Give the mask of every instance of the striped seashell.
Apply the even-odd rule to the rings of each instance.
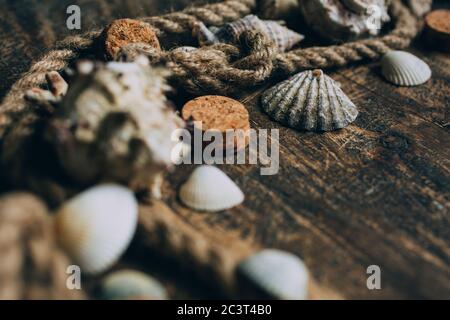
[[[187,206],[195,210],[214,212],[229,209],[240,204],[244,201],[244,194],[240,189],[226,174],[216,167],[207,165],[203,165],[195,169],[194,171],[186,182],[180,189],[179,196],[181,201]]]
[[[382,75],[391,83],[401,86],[414,86],[422,84],[429,80],[432,74],[430,67],[422,60],[415,56],[407,52],[401,51],[391,51],[384,55],[381,61]]]
[[[284,300],[307,300],[309,275],[306,267],[300,258],[290,253],[279,250],[271,249],[266,249],[246,259],[239,264],[237,268],[237,274],[241,291],[246,291],[246,288],[250,288],[259,292],[241,293],[244,295],[253,295],[248,298],[264,298]]]
[[[121,270],[108,275],[101,281],[100,292],[101,298],[107,300],[167,300],[168,295],[163,285],[155,279],[141,272],[130,270]]]
[[[194,32],[202,44],[209,44],[221,42],[237,42],[242,33],[253,30],[262,32],[275,42],[280,52],[288,51],[304,39],[304,36],[293,31],[281,25],[277,21],[263,20],[254,15],[249,15],[234,22],[226,24],[220,29],[215,28],[207,29],[204,25],[199,24]]]
[[[340,88],[339,84],[319,70],[301,72],[285,81],[280,83],[264,92],[262,96],[262,108],[271,118],[285,125],[295,129],[311,131],[331,131],[344,128],[354,121],[357,117],[358,111],[356,107]]]
[[[92,188],[82,193],[65,203],[58,211],[55,218],[58,237],[60,243],[76,264],[80,266],[83,273],[92,274],[102,273],[116,263],[127,248],[134,234],[137,225],[138,205],[132,192],[124,187],[112,184],[104,184]]]

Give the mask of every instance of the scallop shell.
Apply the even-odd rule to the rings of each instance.
[[[338,84],[320,70],[302,72],[279,84],[265,91],[262,96],[262,108],[276,121],[295,129],[311,131],[331,131],[343,128],[347,126],[357,118],[358,112],[356,107],[342,91]]]
[[[382,25],[390,20],[386,0],[303,0],[299,2],[302,15],[307,24],[317,33],[324,38],[333,41],[345,41],[369,36],[379,35]]]
[[[290,253],[273,249],[266,249],[246,259],[239,264],[237,268],[238,278],[240,282],[238,287],[242,288],[247,285],[252,288],[256,289],[266,298],[285,300],[303,300],[307,298],[308,294],[308,278],[309,280],[308,270],[300,258]]]
[[[163,285],[155,279],[141,272],[130,270],[122,270],[112,273],[103,279],[101,285],[101,298],[108,300],[132,300],[136,299],[143,300],[166,300],[168,297],[167,293]]]
[[[244,194],[240,189],[224,172],[213,166],[204,165],[196,168],[185,184],[181,188],[179,194],[180,200],[189,207],[196,210],[214,212],[229,209],[240,204],[244,201]]]
[[[284,52],[290,49],[304,39],[304,36],[293,31],[281,25],[277,21],[263,20],[254,15],[250,15],[231,23],[225,25],[219,29],[212,28],[208,29],[202,24],[197,25],[195,33],[199,39],[204,44],[208,44],[222,42],[237,42],[241,34],[246,31],[253,30],[261,31],[274,41],[280,52]]]
[[[407,52],[401,51],[391,51],[384,55],[381,61],[382,74],[391,83],[402,86],[416,86],[424,83],[430,79],[432,73],[430,68],[424,61],[413,55]]]
[[[62,246],[81,269],[83,273],[97,274],[106,270],[116,262],[127,248],[135,232],[138,213],[138,205],[132,192],[121,186],[110,184],[104,184],[92,188],[80,194],[63,205],[58,211],[56,218],[56,224],[59,240]]]

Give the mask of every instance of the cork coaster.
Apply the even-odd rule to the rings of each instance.
[[[425,30],[425,34],[427,38],[427,42],[438,49],[448,52],[450,52],[450,10],[436,10],[429,13],[425,18],[426,29]]]
[[[131,43],[144,43],[149,45],[160,51],[161,49],[159,41],[153,28],[148,24],[141,21],[130,19],[119,19],[112,22],[105,30],[105,47],[107,55],[111,58],[115,58],[121,47]]]
[[[203,96],[187,102],[182,110],[182,116],[185,121],[197,121],[202,123],[202,131],[213,130],[219,131],[223,134],[224,142],[224,148],[228,149],[231,148],[238,150],[245,148],[249,142],[248,136],[250,128],[249,118],[249,114],[245,106],[236,100],[227,97],[219,96]],[[233,142],[227,144],[225,140],[227,130],[239,130],[245,133],[244,137],[237,134]]]

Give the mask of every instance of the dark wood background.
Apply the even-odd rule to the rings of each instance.
[[[181,207],[175,192],[193,168],[187,167],[178,168],[165,183],[165,200],[172,210],[201,232],[227,234],[252,242],[258,246],[284,249],[303,257],[323,294],[317,298],[450,298],[450,215],[450,170],[449,97],[450,57],[423,46],[420,37],[410,50],[429,63],[433,71],[433,78],[422,86],[411,88],[395,87],[381,80],[379,66],[375,63],[363,64],[330,72],[331,76],[342,84],[343,89],[360,109],[360,115],[355,124],[341,131],[322,134],[300,133],[271,122],[258,105],[260,89],[241,96],[250,111],[252,128],[280,128],[280,174],[273,176],[261,176],[259,166],[245,165],[221,167],[244,189],[247,198],[243,206],[215,214],[200,214]],[[66,6],[77,3],[82,9],[83,31],[102,26],[114,18],[153,15],[182,7],[192,1],[163,0],[110,1],[28,0],[0,0],[0,98],[33,60],[48,50],[57,40],[74,33],[65,28]],[[169,268],[156,258],[152,260],[147,253],[132,248],[128,256],[137,266],[160,277],[170,288],[173,297],[213,297],[217,296],[198,282]],[[374,263],[382,269],[382,290],[369,291],[366,286],[366,268]]]

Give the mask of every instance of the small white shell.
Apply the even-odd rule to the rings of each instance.
[[[105,184],[87,190],[64,204],[59,210],[56,216],[56,224],[59,240],[62,246],[81,269],[83,273],[94,274],[103,272],[113,265],[120,257],[127,248],[136,230],[138,211],[138,205],[132,192],[121,186],[110,184]]]
[[[308,295],[308,282],[309,276],[308,271],[301,259],[294,255],[284,251],[272,249],[266,249],[246,259],[239,264],[237,268],[238,274],[243,281],[250,281],[250,283],[269,297],[273,299],[288,300],[305,300]]]
[[[212,166],[203,165],[194,170],[194,171],[185,184],[181,187],[179,195],[182,202],[189,207],[196,210],[212,212],[225,210],[241,204],[244,200],[244,194],[240,189],[227,175],[217,168]]]
[[[424,61],[413,55],[407,52],[401,51],[391,51],[384,55],[381,61],[382,75],[391,83],[401,86],[414,86],[422,84],[428,81],[431,77],[432,72],[429,66]]]
[[[101,298],[108,300],[128,300],[132,299],[149,300],[166,300],[168,296],[164,286],[155,279],[141,272],[130,270],[123,270],[112,273],[103,279],[101,285]]]

